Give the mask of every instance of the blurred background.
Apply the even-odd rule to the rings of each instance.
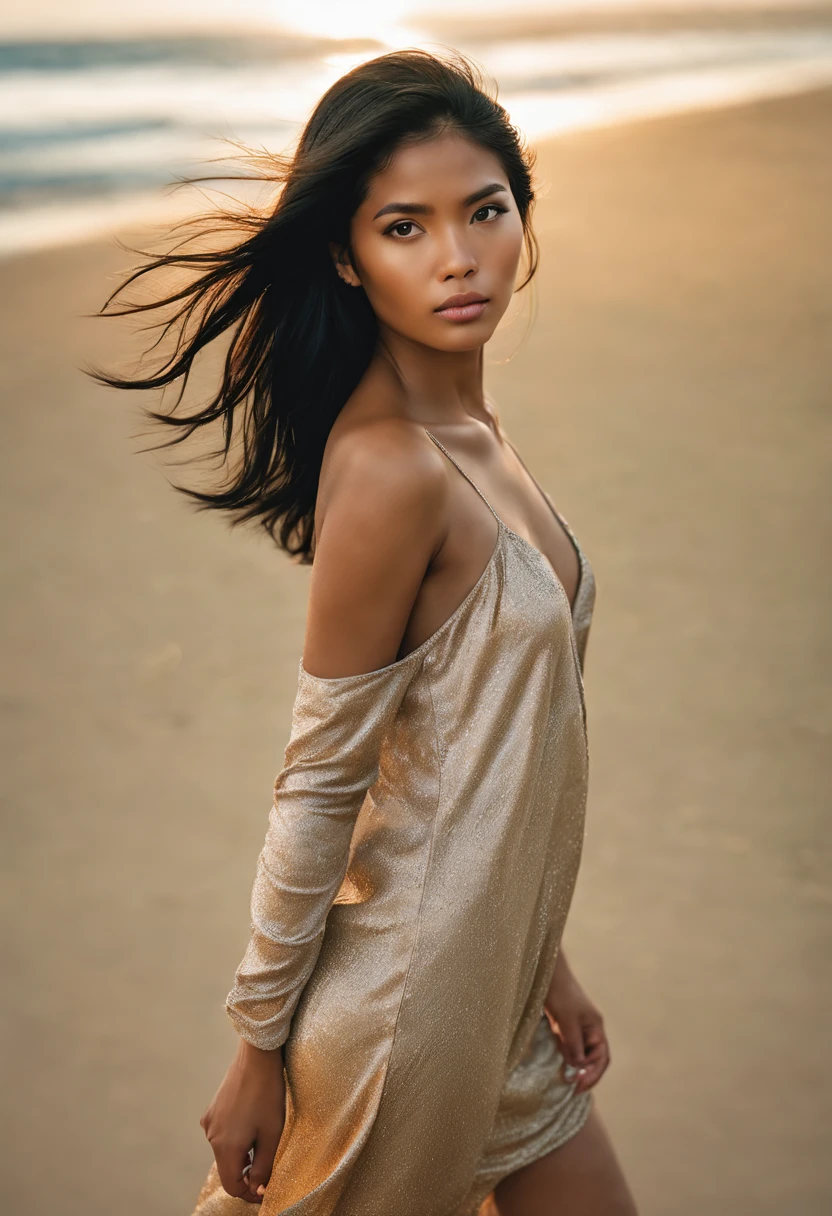
[[[829,3],[659,0],[635,5],[625,0],[522,0],[513,6],[497,0],[454,0],[421,4],[407,0],[315,0],[302,6],[282,0],[151,0],[139,6],[83,1],[70,9],[59,1],[37,0],[0,23],[0,151],[0,248],[16,252],[87,235],[142,214],[156,215],[161,193],[174,173],[208,172],[201,159],[223,152],[215,137],[232,135],[277,150],[289,143],[320,94],[346,69],[388,47],[441,42],[469,51],[495,76],[512,118],[533,138],[658,114],[798,91],[832,81],[832,7]]]
[[[832,3],[795,0],[514,0],[286,2],[271,0],[146,0],[142,5],[35,0],[0,15],[0,292],[3,395],[4,756],[3,1212],[189,1216],[212,1155],[198,1123],[235,1049],[223,1002],[248,936],[248,897],[289,726],[309,578],[254,531],[232,533],[216,514],[196,514],[170,486],[191,476],[144,448],[137,396],[96,387],[80,370],[85,362],[128,370],[152,339],[133,322],[88,318],[137,260],[115,238],[151,247],[177,217],[213,202],[212,188],[177,187],[178,177],[207,174],[233,138],[277,151],[288,148],[321,92],[350,66],[396,46],[458,47],[493,74],[504,106],[538,152],[540,272],[487,349],[487,386],[512,437],[583,543],[599,583],[586,675],[592,769],[584,861],[564,943],[573,968],[605,1016],[614,1061],[595,1093],[644,1216],[820,1216],[832,1210],[830,1024],[830,398],[832,351]],[[217,367],[207,358],[195,389],[210,390]]]

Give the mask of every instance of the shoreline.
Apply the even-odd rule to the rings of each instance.
[[[832,62],[820,57],[816,63],[793,65],[749,65],[742,71],[732,69],[725,73],[681,73],[670,81],[647,81],[591,93],[565,94],[555,99],[550,95],[526,95],[519,97],[511,113],[523,131],[531,131],[528,142],[537,149],[556,139],[705,112],[716,112],[824,92],[832,86]],[[0,213],[0,264],[43,252],[107,240],[111,235],[126,240],[148,227],[151,231],[204,210],[209,204],[202,193],[198,204],[185,188],[166,198],[160,191],[73,203],[56,200],[53,204],[28,211]],[[232,192],[233,186],[218,184],[217,188],[205,185],[202,189]],[[562,108],[557,120],[550,116],[554,105]]]

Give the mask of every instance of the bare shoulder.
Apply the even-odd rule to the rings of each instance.
[[[327,443],[322,464],[316,510],[316,535],[320,536],[328,517],[349,517],[354,520],[384,512],[385,518],[378,519],[381,528],[390,524],[386,508],[415,509],[429,522],[431,517],[441,519],[446,503],[447,480],[435,446],[428,438],[423,428],[408,420],[395,417],[385,417],[362,421],[354,421],[334,427]]]
[[[304,650],[304,668],[313,674],[329,678],[378,669],[395,661],[420,587],[431,561],[445,539],[448,483],[438,452],[422,428],[403,418],[384,417],[352,422],[333,429],[323,458],[316,511],[316,538]]]

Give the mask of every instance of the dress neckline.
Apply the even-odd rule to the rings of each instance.
[[[572,545],[577,557],[579,573],[574,602],[570,600],[562,581],[550,561],[540,549],[511,528],[504,522],[482,490],[437,437],[424,426],[425,433],[448,457],[465,479],[469,482],[488,508],[504,533],[518,541],[543,562],[553,578],[557,588],[564,597],[571,617],[574,621],[576,609],[586,584],[586,559],[578,541],[567,522],[556,509],[551,499],[528,468],[513,443],[506,437],[507,442],[540,494],[549,510]]]

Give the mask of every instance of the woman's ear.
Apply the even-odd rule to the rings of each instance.
[[[329,242],[330,251],[336,271],[344,282],[350,286],[361,286],[360,280],[352,265],[347,248],[334,242]]]

